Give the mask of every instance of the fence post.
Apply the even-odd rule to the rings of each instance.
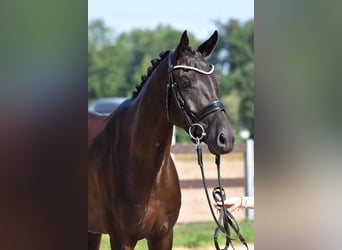
[[[254,140],[252,139],[247,139],[246,142],[245,163],[245,176],[246,180],[245,195],[250,197],[254,197]],[[246,217],[249,219],[254,219],[254,209],[246,209]]]

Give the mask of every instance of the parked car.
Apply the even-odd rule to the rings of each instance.
[[[107,115],[113,112],[123,101],[127,99],[126,97],[108,97],[106,98],[102,98],[98,99],[91,104],[88,109],[90,111],[100,113],[106,115]]]

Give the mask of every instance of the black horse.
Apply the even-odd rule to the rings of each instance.
[[[217,42],[218,36],[216,30],[212,36],[195,50],[190,47],[188,37],[185,30],[176,49],[159,54],[160,58],[152,61],[152,66],[141,84],[131,98],[125,101],[117,110],[107,117],[88,113],[88,149],[89,153],[88,174],[88,249],[98,249],[102,232],[110,235],[111,249],[133,249],[139,239],[147,238],[149,249],[162,250],[172,249],[173,228],[177,220],[181,204],[181,194],[178,176],[170,154],[173,125],[180,127],[191,133],[195,140],[201,140],[207,143],[210,151],[216,155],[230,152],[233,148],[234,140],[234,134],[218,96],[219,82],[218,75],[214,73],[214,67],[206,62],[205,57],[211,53]]]

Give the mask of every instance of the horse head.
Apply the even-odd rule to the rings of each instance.
[[[235,139],[233,130],[227,117],[225,107],[219,99],[219,77],[214,71],[214,66],[208,64],[205,58],[213,51],[218,39],[218,34],[216,30],[209,39],[203,43],[195,50],[189,47],[189,39],[185,30],[175,50],[171,51],[168,58],[168,66],[169,80],[167,89],[166,102],[168,118],[176,125],[188,131],[193,140],[198,142],[201,141],[207,143],[210,152],[217,155],[232,151]]]

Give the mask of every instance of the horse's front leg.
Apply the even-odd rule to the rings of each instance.
[[[137,242],[124,243],[117,235],[113,234],[110,235],[110,240],[111,250],[133,250]]]
[[[100,243],[101,239],[101,234],[97,233],[92,233],[88,232],[88,250],[99,250]]]
[[[173,228],[166,233],[166,234],[162,236],[149,238],[147,239],[148,243],[148,246],[149,250],[170,250],[172,249],[173,239]]]

